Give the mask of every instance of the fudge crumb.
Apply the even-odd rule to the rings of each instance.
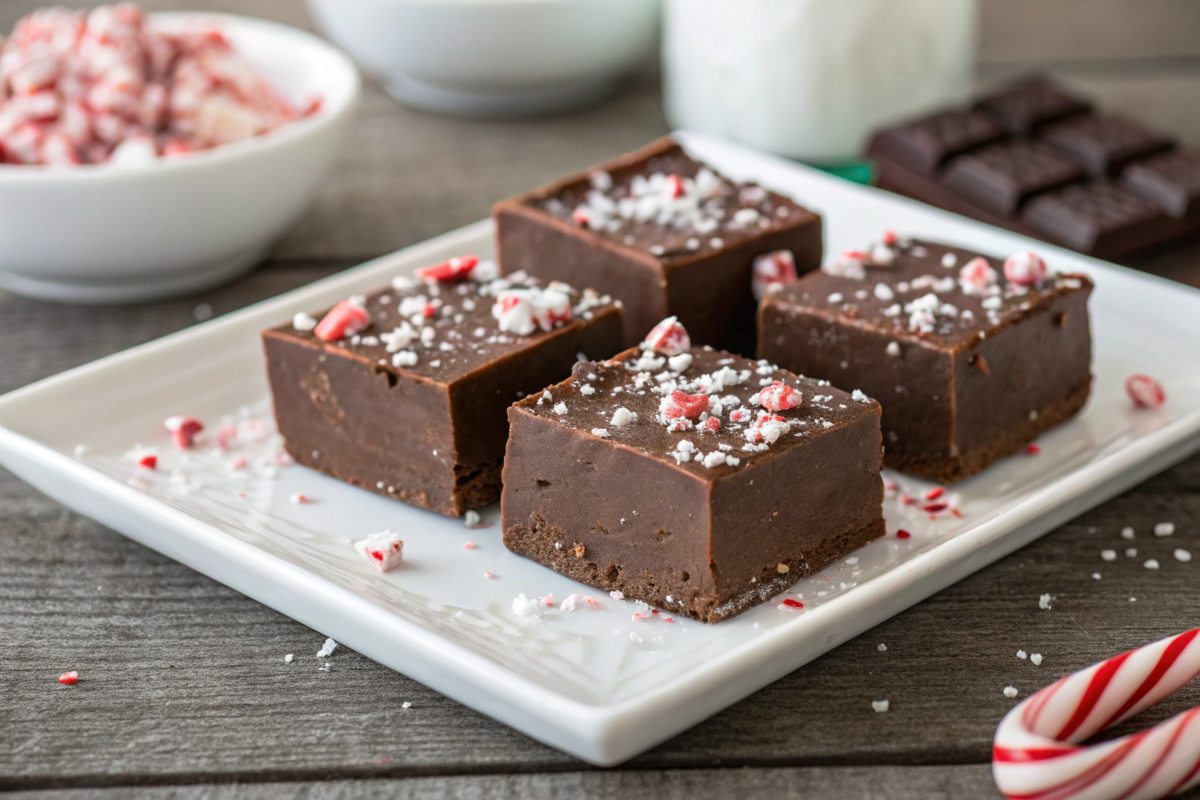
[[[777,564],[777,572],[780,574],[786,574],[789,572],[789,568],[787,564],[781,562]]]
[[[871,706],[876,713],[886,713],[889,709],[889,700],[882,700],[880,701],[872,701]]]
[[[1011,699],[1017,697],[1018,691],[1014,686],[1008,686],[1003,689],[1004,696]]]
[[[1040,666],[1043,658],[1041,654],[1035,653],[1030,656],[1030,660],[1032,664],[1036,666]]]
[[[322,647],[317,654],[317,658],[321,658],[330,656],[338,646],[334,639],[330,638],[327,638]]]

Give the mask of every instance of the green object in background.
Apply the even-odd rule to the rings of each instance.
[[[866,161],[836,165],[810,164],[815,168],[833,175],[858,184],[871,185],[874,177],[873,163]]]

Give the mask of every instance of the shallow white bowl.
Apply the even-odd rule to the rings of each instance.
[[[339,141],[352,116],[361,89],[357,70],[348,58],[318,37],[291,27],[234,15],[176,13],[153,15],[154,21],[169,25],[208,20],[221,27],[238,51],[289,98],[298,103],[321,97],[324,105],[317,113],[262,136],[188,156],[130,168],[95,165],[72,167],[0,166],[0,289],[40,299],[89,304],[135,302],[191,293],[225,282],[254,266],[305,207],[337,154]]]
[[[430,110],[475,115],[528,115],[587,105],[609,94],[652,51],[658,30],[659,0],[308,0],[309,9],[321,30],[351,54],[364,69],[381,77],[391,95],[405,104]]]

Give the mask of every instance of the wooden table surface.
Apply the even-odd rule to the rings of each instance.
[[[1182,564],[1171,556],[1179,546],[1200,554],[1200,455],[1185,461],[617,769],[598,770],[548,748],[346,649],[338,649],[328,673],[302,657],[302,665],[284,666],[283,653],[315,654],[324,636],[50,501],[0,469],[0,790],[18,790],[21,797],[998,797],[990,778],[990,737],[1003,713],[1014,704],[1000,690],[1015,685],[1023,696],[1085,665],[1200,622],[1200,560]],[[219,315],[486,216],[490,202],[636,146],[666,131],[652,67],[603,107],[565,117],[531,121],[463,121],[406,111],[370,86],[343,159],[308,214],[254,273],[230,286],[193,299],[124,308],[64,308],[0,294],[6,347],[0,348],[0,391],[3,392],[196,323],[195,309],[201,302]],[[1114,34],[1122,19],[1080,35],[1119,43],[1117,58],[1089,59],[1072,50],[1069,60],[1023,35],[995,3],[985,6],[983,79],[1039,65],[1111,106],[1200,142],[1200,53],[1194,39],[1161,33],[1200,21],[1196,4],[1103,2],[1112,15],[1123,12],[1135,42]],[[147,2],[152,7],[194,6],[245,12],[310,25],[299,0]],[[1157,257],[1142,264],[1155,272],[1200,286],[1200,247]],[[1170,716],[1200,702],[1200,688],[1192,684],[1125,730]],[[38,3],[8,0],[0,8],[0,30]],[[1039,5],[1047,17],[1071,24],[1068,0]],[[1102,563],[1099,551],[1137,546],[1137,557]],[[55,681],[64,669],[79,669],[85,680],[66,688]],[[1170,540],[1149,533],[1156,522],[1173,521],[1178,531]],[[1040,667],[1015,656],[1018,648],[1045,656]],[[1051,611],[1039,610],[1038,598],[1048,592],[1056,598]],[[890,699],[886,714],[872,712],[871,700]],[[1117,532],[1133,526],[1138,538],[1127,543]],[[1142,561],[1155,557],[1163,565],[1151,572]]]

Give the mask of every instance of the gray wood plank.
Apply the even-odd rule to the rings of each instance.
[[[62,508],[6,475],[0,482],[0,627],[8,644],[0,702],[0,788],[176,782],[418,776],[422,774],[562,770],[576,763],[347,650],[336,652],[329,672],[319,672],[314,655],[324,637]],[[1010,683],[1025,694],[1089,663],[1193,625],[1200,616],[1197,567],[1171,558],[1174,547],[1200,550],[1200,461],[1197,456],[883,625],[632,762],[640,768],[955,763],[986,762],[994,727],[1012,703],[1000,691]],[[1100,549],[1126,546],[1117,531],[1127,524],[1138,530],[1139,558],[1102,563]],[[1156,720],[1200,702],[1200,686],[1192,686],[1144,716]],[[1147,532],[1162,520],[1174,520],[1180,531],[1171,539],[1156,539]],[[65,669],[81,670],[80,685],[62,688],[55,679]],[[1018,648],[1046,656],[1040,668],[1014,657]],[[1044,591],[1055,595],[1053,610],[1039,610],[1037,600]],[[870,700],[890,699],[886,715],[872,712]],[[1140,565],[1146,557],[1158,558],[1164,568],[1151,572]]]
[[[11,794],[13,800],[206,800],[267,800],[284,796],[310,800],[356,800],[384,796],[421,800],[425,798],[510,800],[548,800],[583,797],[599,800],[651,797],[660,800],[697,800],[735,796],[770,797],[781,800],[844,799],[889,797],[895,800],[931,800],[999,797],[987,766],[810,768],[658,771],[599,771],[552,774],[414,778],[402,780],[334,781],[319,783],[272,783],[268,784],[30,791]]]

